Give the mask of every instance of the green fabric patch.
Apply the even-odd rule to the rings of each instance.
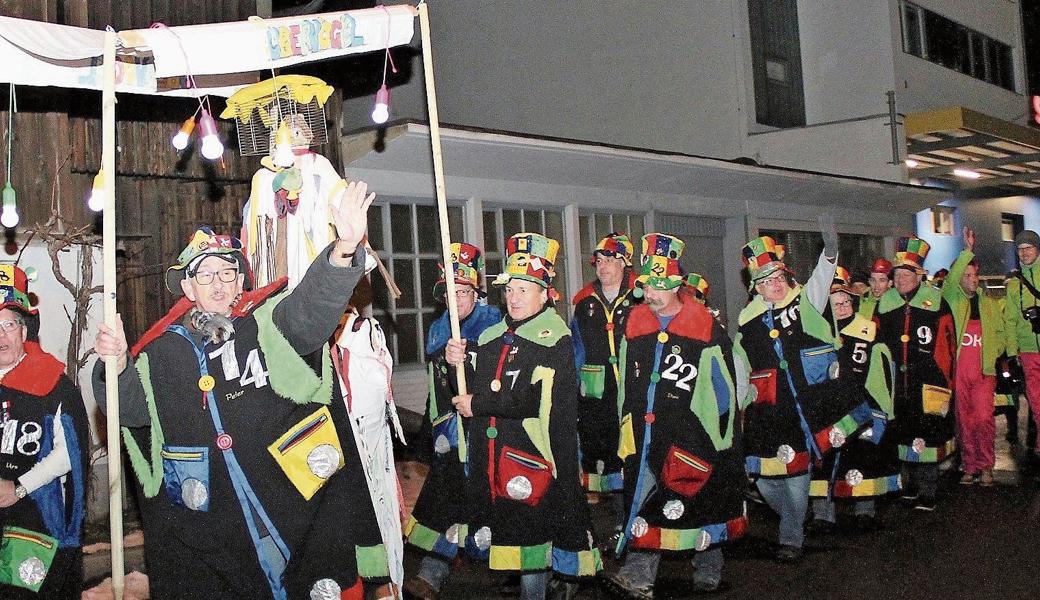
[[[891,352],[886,344],[879,343],[874,345],[871,351],[870,363],[865,383],[865,389],[890,419],[894,416],[894,394],[895,366]]]
[[[144,391],[150,420],[150,460],[145,458],[143,453],[128,427],[122,427],[123,440],[134,471],[142,485],[145,496],[149,498],[155,497],[159,490],[164,477],[161,453],[165,441],[157,410],[154,391],[150,378],[150,362],[147,353],[142,352],[136,359],[134,365],[136,369]]]
[[[389,577],[389,569],[386,551],[383,544],[379,544],[374,546],[355,546],[356,558],[359,577],[365,579]]]
[[[441,534],[434,530],[416,521],[413,523],[412,528],[407,537],[407,542],[412,545],[427,551],[432,551],[437,541],[441,538]]]
[[[497,323],[488,327],[482,332],[478,338],[478,345],[484,345],[502,336],[506,331],[508,329],[504,319]]]
[[[713,346],[703,350],[700,356],[696,381],[690,405],[690,409],[696,416],[711,439],[716,450],[720,451],[732,447],[734,412],[733,407],[735,395],[735,387],[724,359],[721,346]],[[725,436],[721,432],[719,408],[713,378],[716,371],[720,373],[724,380],[731,408],[726,415],[727,420]]]
[[[626,378],[627,366],[627,356],[628,346],[627,337],[623,336],[619,350],[619,363],[620,367],[618,388],[617,393],[617,411],[619,422],[621,418],[625,399]]]
[[[552,404],[552,391],[555,373],[554,369],[544,366],[537,366],[532,373],[532,385],[541,382],[541,395],[539,409],[539,416],[535,418],[526,418],[522,420],[522,426],[543,458],[552,464],[553,477],[557,477],[557,467],[553,457],[549,427]]]
[[[918,308],[932,312],[938,311],[941,307],[942,295],[940,290],[932,286],[922,283],[919,287],[917,292],[909,302],[911,307]],[[877,310],[879,314],[886,314],[894,310],[900,309],[904,306],[905,302],[902,297],[894,287],[888,290],[879,301]]]
[[[0,583],[37,592],[43,585],[50,570],[59,545],[58,540],[50,536],[30,530],[12,526],[3,527],[2,541],[0,539]],[[30,570],[24,574],[29,580],[24,579],[21,566],[27,561],[42,569],[44,577],[36,582],[33,576],[37,574]]]
[[[833,344],[835,340],[833,333],[834,330],[832,325],[810,302],[807,294],[807,290],[803,288],[800,292],[800,300],[799,321],[804,332],[813,337],[824,342]]]
[[[303,358],[299,356],[288,341],[273,322],[273,311],[278,304],[292,292],[284,291],[259,306],[253,314],[258,326],[258,341],[265,356],[271,387],[279,396],[289,399],[296,404],[314,403],[327,405],[331,403],[333,384],[333,377],[331,356],[327,345],[322,348],[321,378],[317,376]]]
[[[742,345],[742,333],[738,332],[734,340],[733,346],[734,362],[743,366],[743,376],[746,384],[746,378],[751,372],[750,363],[747,354]],[[743,410],[754,401],[750,394],[752,386],[747,383],[744,397],[737,399],[740,410]],[[736,370],[740,374],[740,368]]]
[[[738,317],[738,324],[741,326],[762,314],[769,308],[760,294],[756,294],[753,298],[741,311]],[[789,291],[785,298],[773,305],[773,309],[780,309],[785,307],[791,303],[802,291],[802,285],[794,285]]]

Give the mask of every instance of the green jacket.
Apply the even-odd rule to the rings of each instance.
[[[1040,336],[1033,333],[1030,323],[1022,315],[1022,308],[1040,305],[1040,301],[1025,287],[1017,277],[1011,276],[1006,283],[1005,311],[1004,311],[1006,327],[1010,333],[1007,351],[1009,356],[1015,356],[1022,352],[1040,353]],[[1032,265],[1022,267],[1022,275],[1035,287],[1040,288],[1040,261],[1036,261]]]
[[[1004,322],[1003,307],[1000,299],[989,297],[979,290],[979,307],[982,335],[982,371],[984,375],[995,376],[995,363],[997,358],[1004,353],[1008,346],[1013,344],[1011,329],[1006,327]],[[952,312],[957,339],[957,356],[959,357],[962,339],[970,316],[970,300],[960,285],[960,281],[968,265],[975,257],[974,253],[968,250],[963,250],[951,267],[948,275],[942,283],[942,295],[950,307]]]

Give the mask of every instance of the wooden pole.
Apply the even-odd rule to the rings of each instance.
[[[102,165],[105,174],[103,181],[105,202],[103,216],[103,297],[104,319],[107,326],[115,330],[117,310],[116,301],[115,179],[116,175],[115,142],[115,71],[116,33],[110,30],[105,33],[103,62],[102,117],[103,138]],[[122,471],[119,420],[118,379],[119,374],[116,357],[107,357],[105,361],[106,377],[107,437],[112,584],[115,600],[122,600],[124,589],[123,533],[122,510]]]
[[[437,202],[441,235],[442,257],[445,270],[446,298],[450,321],[452,337],[457,339],[461,338],[457,304],[455,293],[456,289],[450,247],[450,237],[439,126],[439,121],[436,97],[433,60],[431,47],[428,4],[424,2],[418,5],[421,34],[421,39],[426,92]],[[456,371],[457,384],[459,395],[467,394],[467,389],[464,366],[460,366]]]

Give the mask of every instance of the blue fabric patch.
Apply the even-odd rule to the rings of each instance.
[[[554,547],[552,551],[552,566],[554,572],[577,577],[580,571],[580,563],[578,554]]]
[[[67,514],[60,478],[56,478],[31,493],[30,497],[36,504],[48,533],[59,541],[59,547],[76,547],[80,546],[84,512],[85,484],[79,442],[71,415],[62,414],[61,423],[64,431],[65,443],[71,466],[69,476],[72,480],[73,492],[71,515]],[[44,429],[40,451],[37,455],[37,463],[53,451],[54,415],[47,415],[44,420]]]
[[[747,456],[745,459],[745,464],[746,472],[750,475],[755,475],[760,473],[761,469],[761,461],[759,457],[753,456]]]
[[[726,523],[715,523],[717,524],[712,524],[702,527],[702,531],[707,532],[711,538],[711,544],[714,544],[728,540],[728,529]]]
[[[208,447],[163,446],[163,460],[164,483],[169,501],[173,504],[201,512],[207,512],[209,507],[209,492],[210,488]],[[194,485],[201,485],[206,494],[205,501],[199,506],[187,506],[184,501],[183,494],[183,488],[190,480],[194,480]],[[165,453],[173,453],[191,455],[191,457],[167,457]]]
[[[458,545],[450,543],[444,535],[440,535],[432,548],[432,552],[448,559],[454,559],[458,552]]]
[[[716,358],[711,358],[711,373],[713,389],[716,397],[718,409],[720,416],[727,414],[729,410],[731,403],[730,393],[720,366]]]

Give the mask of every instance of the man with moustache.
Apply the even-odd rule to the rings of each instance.
[[[692,561],[694,588],[699,592],[714,592],[721,583],[723,560],[721,544],[740,538],[747,526],[743,500],[746,484],[737,411],[737,386],[731,341],[719,322],[694,295],[680,292],[685,283],[678,265],[685,243],[669,235],[654,233],[644,236],[639,280],[646,301],[630,313],[622,344],[621,441],[617,450],[625,465],[626,526],[616,552],[629,550],[622,567],[609,580],[610,585],[632,598],[651,598],[662,553],[697,551]]]

